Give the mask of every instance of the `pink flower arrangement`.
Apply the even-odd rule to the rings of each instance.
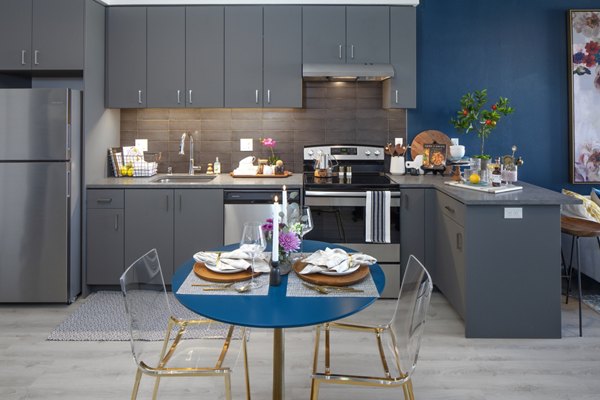
[[[286,258],[290,252],[296,251],[300,249],[301,240],[297,232],[292,230],[286,225],[280,222],[279,227],[279,248],[280,258]],[[263,225],[262,224],[262,229],[265,233],[268,239],[272,239],[273,225],[273,219],[269,217]]]
[[[279,158],[279,157],[276,156],[274,152],[274,148],[277,143],[274,139],[270,138],[261,138],[260,140],[262,145],[270,149],[271,154],[272,155],[268,157],[268,161],[270,165],[275,165],[275,164]]]

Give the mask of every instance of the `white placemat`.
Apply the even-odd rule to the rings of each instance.
[[[200,278],[192,270],[178,290],[176,294],[203,295],[236,295],[249,296],[253,295],[258,296],[267,296],[269,289],[269,274],[263,274],[253,279],[263,284],[261,287],[246,292],[240,293],[234,290],[233,286],[242,284],[250,281],[243,281],[238,283],[234,283],[228,290],[210,291],[204,291],[202,287],[196,286],[192,286],[192,284],[208,284],[216,286],[223,285],[220,283],[207,281]]]
[[[302,281],[294,272],[290,272],[288,278],[286,296],[291,297],[321,297],[325,296],[330,297],[380,297],[371,275],[370,273],[363,281],[348,287],[363,290],[363,292],[349,292],[334,290],[330,290],[328,294],[322,294],[314,290],[308,288],[302,283],[306,281]]]

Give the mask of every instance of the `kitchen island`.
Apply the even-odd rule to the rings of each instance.
[[[417,176],[389,175],[400,187],[402,192],[401,231],[401,257],[403,266],[411,253],[421,260],[430,272],[436,286],[447,298],[464,321],[466,338],[561,338],[560,289],[560,204],[577,204],[577,200],[552,191],[522,182],[517,182],[524,190],[499,194],[491,194],[453,187],[444,184],[450,177],[426,175]],[[146,189],[143,196],[168,191],[180,194],[196,193],[200,196],[196,201],[203,213],[183,216],[179,218],[167,215],[165,240],[175,247],[183,240],[189,233],[179,232],[178,225],[187,220],[205,228],[194,228],[193,244],[197,246],[200,240],[208,241],[215,247],[222,243],[222,234],[218,226],[223,217],[222,190],[230,188],[278,188],[284,184],[289,188],[302,188],[302,173],[296,173],[286,178],[234,178],[227,174],[220,174],[210,181],[201,183],[159,183],[153,182],[168,175],[160,175],[148,178],[105,178],[87,186],[89,193],[100,194],[115,190],[120,193],[134,189]],[[139,218],[145,215],[151,218],[154,211],[145,209],[139,205]],[[88,214],[94,197],[88,195]],[[88,254],[88,270],[91,261]],[[164,200],[158,204],[165,206]]]

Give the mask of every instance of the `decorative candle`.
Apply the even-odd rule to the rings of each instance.
[[[282,219],[283,224],[287,225],[288,223],[288,209],[287,211],[288,205],[287,192],[286,185],[283,185],[282,196],[283,217],[283,221]]]
[[[278,262],[279,251],[279,210],[278,197],[276,196],[274,197],[273,212],[273,229],[272,252],[272,262]]]

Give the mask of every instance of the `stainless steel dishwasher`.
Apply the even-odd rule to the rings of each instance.
[[[224,190],[224,244],[239,243],[244,223],[256,221],[263,222],[272,217],[272,208],[274,196],[278,196],[280,205],[282,203],[281,198],[282,193],[280,189],[236,189],[234,190]],[[294,203],[300,205],[300,189],[288,189],[288,204]]]

